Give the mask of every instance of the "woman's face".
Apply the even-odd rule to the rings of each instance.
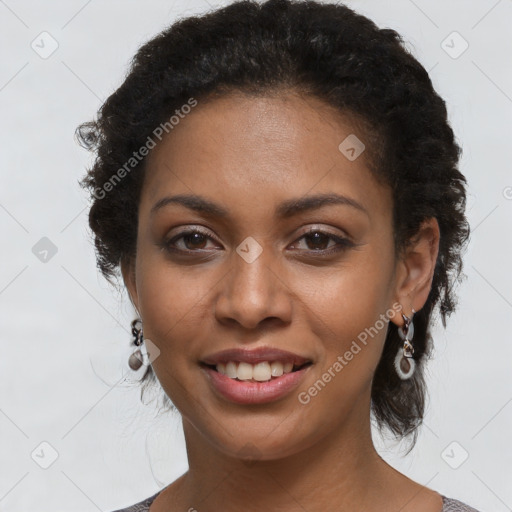
[[[124,267],[123,274],[133,300],[143,320],[144,336],[161,350],[152,366],[163,388],[182,415],[186,425],[195,427],[209,446],[235,457],[251,446],[260,459],[273,459],[296,453],[331,435],[367,427],[372,377],[380,357],[391,312],[397,313],[397,281],[404,276],[395,262],[392,229],[392,191],[378,184],[369,172],[365,152],[354,141],[354,135],[364,144],[364,136],[318,99],[291,95],[269,98],[234,95],[196,106],[148,156],[146,176],[140,202],[135,279]],[[248,387],[264,386],[255,382],[239,381],[205,368],[204,360],[225,349],[251,349],[270,347],[291,352],[312,363],[281,387],[273,376],[266,390],[253,392]],[[188,207],[178,201],[162,201],[179,195],[194,198],[193,204],[208,202],[224,212]],[[339,197],[336,201],[307,202],[313,197]],[[266,365],[258,366],[265,377]]]

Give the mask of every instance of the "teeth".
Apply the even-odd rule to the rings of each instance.
[[[273,361],[270,366],[272,376],[277,377],[281,376],[284,372],[283,364],[278,361]]]
[[[267,362],[262,362],[255,365],[252,369],[252,376],[254,380],[259,381],[267,381],[271,379],[271,365]]]
[[[253,365],[246,362],[242,362],[238,363],[233,361],[226,363],[220,363],[216,365],[216,368],[219,373],[226,375],[231,378],[246,381],[251,379],[259,382],[268,381],[273,377],[279,377],[286,373],[290,373],[293,368],[293,363],[289,362],[283,363],[279,361],[268,362],[268,361],[258,363]]]
[[[237,378],[240,380],[250,380],[253,376],[253,369],[252,365],[249,364],[244,362],[240,362],[238,366],[237,373]]]
[[[231,378],[237,378],[237,366],[235,362],[228,362],[226,365],[226,375]]]

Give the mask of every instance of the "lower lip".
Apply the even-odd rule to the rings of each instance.
[[[240,404],[261,404],[275,401],[289,394],[300,382],[311,366],[311,364],[301,369],[264,382],[257,382],[241,381],[230,378],[209,367],[202,367],[206,374],[215,391],[219,393],[222,397],[230,401]]]

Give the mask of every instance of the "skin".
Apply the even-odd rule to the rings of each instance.
[[[144,336],[157,346],[161,354],[151,364],[162,386],[182,416],[190,469],[161,493],[149,508],[151,512],[195,509],[201,512],[250,510],[308,511],[341,510],[439,512],[442,508],[441,496],[395,470],[380,457],[372,444],[370,424],[370,394],[372,378],[383,348],[387,324],[308,404],[300,404],[297,394],[310,388],[363,331],[399,302],[407,316],[423,307],[430,291],[439,242],[439,228],[435,219],[426,220],[414,244],[400,260],[393,249],[391,190],[375,180],[368,168],[365,152],[351,162],[337,148],[350,133],[366,139],[351,121],[318,99],[287,92],[272,96],[260,97],[234,94],[197,105],[147,157],[147,171],[140,202],[136,261],[122,266],[123,277],[133,303],[143,320]],[[273,403],[256,405],[236,405],[216,395],[197,362],[206,356],[230,347],[256,347],[266,345],[292,351],[314,360],[299,389]],[[274,216],[274,208],[286,199],[333,192],[357,200],[367,212],[345,205],[329,205],[284,219]],[[151,207],[161,198],[178,194],[199,194],[229,210],[229,218],[211,216],[171,203],[150,216]],[[263,253],[249,264],[235,250],[248,235],[259,243]],[[190,226],[204,230],[208,236],[180,238],[173,244],[185,254],[166,251],[165,243]],[[329,235],[347,238],[355,244],[330,255],[324,253],[338,244]],[[310,228],[328,234],[318,239],[304,236]],[[243,452],[251,445],[256,461],[244,460]],[[389,320],[404,325],[400,313]]]

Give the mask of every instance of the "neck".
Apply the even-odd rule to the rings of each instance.
[[[360,405],[341,426],[319,440],[315,440],[306,448],[298,450],[287,456],[276,459],[245,461],[237,457],[227,455],[220,451],[202,435],[184,418],[183,423],[190,470],[181,478],[180,509],[206,512],[247,509],[249,505],[251,510],[278,510],[285,512],[302,508],[310,512],[330,510],[373,510],[380,503],[382,511],[382,500],[391,472],[398,473],[383,461],[375,450],[371,436],[368,400],[364,407]]]

